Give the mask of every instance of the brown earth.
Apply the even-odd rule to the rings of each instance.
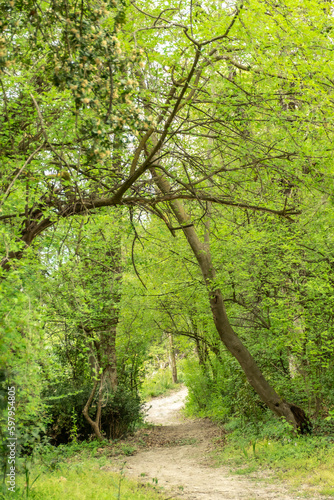
[[[303,497],[296,494],[291,494],[286,486],[271,479],[269,485],[270,474],[253,474],[243,477],[232,475],[226,467],[213,468],[209,455],[216,443],[223,439],[223,432],[207,419],[185,419],[181,413],[188,390],[184,387],[178,391],[166,397],[155,398],[148,404],[147,421],[155,425],[152,429],[141,430],[134,438],[134,442],[141,443],[140,451],[132,456],[115,458],[112,465],[103,468],[116,471],[122,469],[125,475],[142,482],[147,482],[162,487],[167,499],[208,500],[225,500],[236,499],[249,500],[258,499],[295,500]]]

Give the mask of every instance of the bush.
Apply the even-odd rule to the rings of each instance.
[[[81,441],[89,438],[92,433],[91,425],[85,419],[82,412],[90,393],[91,389],[87,387],[83,389],[66,394],[62,385],[54,388],[56,395],[45,398],[47,405],[47,413],[49,422],[47,426],[47,435],[49,436],[51,444],[57,446],[61,444],[65,444],[75,439]],[[75,437],[73,432],[75,427]]]
[[[46,398],[48,405],[48,409],[49,423],[47,429],[47,434],[50,438],[51,444],[55,445],[64,444],[76,440],[81,441],[89,439],[93,432],[90,425],[83,416],[82,411],[88,399],[91,389],[87,387],[75,392]],[[117,439],[132,431],[137,423],[142,419],[143,413],[142,409],[143,405],[138,395],[134,394],[120,386],[115,393],[108,396],[110,398],[102,405],[101,426],[102,432],[107,439]],[[92,419],[95,419],[96,406],[97,402],[95,398],[89,412]],[[61,392],[62,387],[58,387],[58,392]]]
[[[133,431],[135,427],[143,418],[143,404],[137,394],[134,394],[124,388],[120,387],[113,395],[102,410],[101,425],[102,431],[108,439],[119,439],[128,433]]]
[[[9,452],[8,443],[9,434],[8,429],[8,416],[14,417],[15,427],[14,433],[17,458],[30,454],[45,442],[45,431],[46,429],[44,420],[45,414],[43,405],[40,400],[39,393],[36,394],[36,401],[34,406],[33,401],[33,391],[29,392],[25,391],[25,386],[16,382],[21,380],[20,373],[16,372],[9,373],[4,370],[0,370],[0,469],[4,477],[8,471],[9,466],[8,461],[8,456]],[[9,413],[8,398],[8,386],[15,386],[15,403],[14,408],[15,416]]]
[[[233,360],[228,359],[226,363],[220,362],[214,355],[205,366],[199,366],[197,360],[188,360],[184,368],[185,382],[189,390],[186,407],[187,413],[203,417],[208,417],[218,422],[223,423],[227,422],[229,418],[236,417],[249,421],[257,421],[262,419],[265,412],[264,407],[258,396],[249,384],[240,369]]]

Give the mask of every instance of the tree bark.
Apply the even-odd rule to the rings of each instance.
[[[91,426],[94,432],[97,439],[102,440],[103,439],[100,428],[101,413],[102,405],[102,380],[101,378],[100,385],[98,403],[97,411],[95,421],[90,417],[89,413],[89,409],[93,400],[99,380],[96,378],[93,388],[84,408],[82,412],[84,416],[87,421]]]
[[[202,243],[196,232],[194,226],[190,224],[190,218],[179,200],[169,202],[173,212],[180,226],[183,226],[183,232],[195,256],[201,270],[207,289],[212,316],[218,333],[221,340],[231,354],[236,358],[244,372],[249,382],[264,403],[277,415],[284,418],[293,425],[295,429],[302,433],[306,432],[309,428],[309,422],[303,410],[295,406],[288,403],[278,395],[268,382],[263,375],[256,362],[248,350],[243,344],[231,326],[227,316],[221,290],[215,286],[215,280],[216,274],[213,265],[208,243]],[[152,167],[151,172],[155,182],[159,189],[165,194],[169,193],[171,189],[168,179],[164,175],[158,174]]]
[[[203,367],[205,367],[206,362],[208,357],[208,350],[207,345],[203,342],[199,336],[199,331],[198,326],[196,322],[192,316],[189,316],[189,321],[191,325],[192,331],[195,341],[195,350],[199,361],[199,365]],[[195,312],[195,310],[192,311]]]
[[[174,345],[173,340],[173,335],[171,332],[169,335],[169,357],[173,383],[176,384],[178,380],[177,377],[177,369],[176,362]]]
[[[116,345],[116,338],[118,319],[117,315],[116,321],[116,325],[112,326],[108,332],[101,334],[100,350],[101,352],[101,361],[104,371],[104,382],[107,388],[109,388],[112,392],[116,392],[118,383],[117,370]]]

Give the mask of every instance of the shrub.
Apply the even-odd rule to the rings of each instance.
[[[47,429],[47,433],[50,438],[50,442],[54,445],[65,444],[74,440],[82,441],[90,438],[92,434],[92,429],[89,423],[85,419],[82,412],[90,393],[91,389],[87,387],[72,393],[59,395],[47,398],[49,422]],[[101,427],[103,435],[108,439],[118,439],[134,429],[135,425],[142,419],[143,413],[143,405],[138,395],[131,392],[120,386],[115,393],[108,396],[108,400],[104,402],[102,406]],[[89,412],[94,420],[96,408],[96,398],[93,402]],[[61,392],[61,386],[57,392]]]
[[[141,421],[143,417],[143,404],[138,395],[131,392],[120,386],[117,391],[113,394],[111,398],[102,409],[101,426],[103,432],[108,439],[119,439],[129,432],[133,431],[137,423]]]
[[[71,435],[73,438],[73,427],[76,426],[75,438],[80,441],[88,439],[92,433],[91,427],[84,417],[82,412],[90,393],[90,388],[86,388],[68,393],[67,394],[61,385],[53,389],[57,394],[45,398],[47,405],[47,413],[49,422],[47,426],[47,435],[49,436],[51,444],[57,446],[61,444],[65,444],[71,441]]]
[[[247,382],[244,375],[240,371],[234,362],[229,359],[227,363],[221,362],[213,356],[209,363],[204,366],[199,366],[196,359],[188,360],[184,370],[185,381],[189,391],[186,408],[189,414],[193,414],[203,417],[208,417],[218,422],[225,423],[229,418],[237,416],[247,420],[259,420],[264,412],[264,408],[262,403],[257,395]]]

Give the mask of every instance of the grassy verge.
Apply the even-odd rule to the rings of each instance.
[[[159,487],[141,484],[125,478],[124,473],[126,465],[126,455],[122,461],[118,471],[111,471],[110,446],[104,448],[101,444],[85,443],[78,445],[71,445],[59,447],[42,453],[35,459],[33,464],[21,462],[21,472],[16,477],[16,493],[8,491],[5,483],[0,488],[0,500],[28,499],[35,500],[62,500],[66,499],[75,500],[90,500],[94,499],[103,500],[163,500],[164,497]]]
[[[167,394],[173,390],[179,388],[179,383],[175,384],[172,381],[172,377],[171,373],[169,369],[160,369],[152,375],[147,377],[144,382],[140,391],[142,399],[147,400],[162,395]],[[183,378],[179,377],[179,382],[181,382]]]
[[[293,437],[284,437],[279,440],[257,439],[237,439],[232,435],[227,439],[227,443],[223,446],[218,446],[213,454],[215,465],[230,465],[232,472],[239,474],[248,474],[252,472],[263,470],[271,470],[270,477],[286,481],[294,491],[298,490],[298,495],[307,498],[315,498],[319,495],[329,498],[334,498],[334,442],[333,438],[323,436],[311,437],[307,436]]]

